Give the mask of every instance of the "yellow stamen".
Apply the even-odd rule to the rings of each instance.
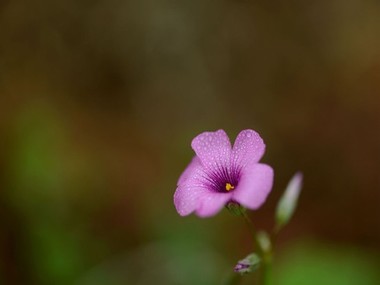
[[[228,184],[227,182],[225,187],[227,191],[233,190],[235,187],[229,183]]]

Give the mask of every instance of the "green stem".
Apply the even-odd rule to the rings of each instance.
[[[263,258],[262,275],[262,284],[265,285],[271,285],[272,283],[272,252],[266,252]]]
[[[262,247],[258,238],[257,232],[252,221],[245,211],[243,215],[245,221],[249,227],[255,243],[255,245],[262,260],[262,267],[261,284],[264,285],[271,285],[272,283],[272,279],[271,281],[272,274],[271,270],[273,254],[272,249],[273,245],[271,241],[271,247],[270,245],[268,249],[266,249]],[[272,238],[269,239],[272,241]]]
[[[245,221],[249,228],[254,239],[255,245],[257,249],[258,250],[260,255],[264,254],[263,253],[263,252],[257,237],[257,232],[252,221],[249,216],[248,216],[246,212],[244,212],[243,215]]]

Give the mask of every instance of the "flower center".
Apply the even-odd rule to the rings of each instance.
[[[234,189],[236,187],[232,185],[233,184],[227,183],[226,183],[225,187],[226,191],[230,191]]]
[[[240,177],[240,169],[233,167],[217,167],[216,169],[209,172],[204,176],[206,184],[211,191],[222,193],[228,193],[235,190],[238,185]]]

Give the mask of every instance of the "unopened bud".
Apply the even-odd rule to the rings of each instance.
[[[261,249],[262,249],[263,252],[266,253],[270,252],[272,248],[271,240],[267,232],[263,231],[259,231],[256,237]]]
[[[246,257],[238,262],[234,269],[235,272],[242,274],[246,274],[256,270],[259,266],[261,261],[259,256],[253,252]]]
[[[298,172],[292,178],[288,184],[286,189],[279,202],[278,203],[276,211],[276,226],[278,230],[288,223],[292,216],[294,212],[297,205],[299,195],[302,187],[302,183],[303,179],[302,173]]]

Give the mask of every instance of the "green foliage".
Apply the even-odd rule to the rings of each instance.
[[[278,268],[276,272],[276,284],[281,285],[352,285],[375,285],[379,284],[380,276],[378,269],[378,260],[374,259],[380,257],[373,257],[367,253],[354,248],[311,243],[312,244],[302,244],[288,248],[286,252],[278,264]]]
[[[201,244],[189,241],[185,242],[180,240],[174,241],[169,242],[159,242],[148,244],[131,252],[120,255],[108,260],[102,264],[94,268],[86,274],[78,281],[78,285],[119,285],[123,284],[132,285],[160,284],[165,285],[191,285],[196,284],[200,285],[219,284],[221,280],[220,272],[224,266],[221,261],[221,256],[209,248]]]

